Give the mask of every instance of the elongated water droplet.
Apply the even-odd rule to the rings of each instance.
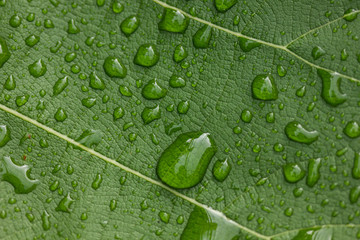
[[[89,148],[95,147],[101,142],[103,133],[99,130],[94,130],[90,129],[92,130],[85,130],[75,141],[87,147],[91,147]],[[73,147],[78,149],[80,149],[77,147]]]
[[[206,210],[196,205],[190,215],[189,219],[185,228],[182,233],[180,238],[181,240],[198,239],[214,240],[237,239],[241,239],[240,230],[235,224],[230,221],[226,220],[226,217],[220,213],[212,210]]]
[[[316,60],[325,55],[326,52],[319,46],[315,46],[312,50],[312,56],[314,60]]]
[[[8,49],[6,42],[3,38],[0,37],[0,69],[10,57],[11,55]]]
[[[123,20],[120,26],[121,31],[127,36],[129,36],[135,32],[138,28],[140,24],[140,21],[137,16],[133,15],[130,16]]]
[[[308,171],[308,175],[306,181],[307,185],[311,187],[312,187],[317,183],[320,178],[320,175],[321,159],[319,158],[315,159],[311,159],[309,160]]]
[[[75,34],[80,32],[80,29],[77,27],[74,19],[70,19],[72,20],[69,20],[68,24],[68,28],[67,32],[70,34]]]
[[[165,8],[164,11],[162,19],[159,23],[158,26],[160,30],[177,33],[184,33],[186,30],[189,24],[189,18],[182,14],[180,11],[167,8]]]
[[[296,142],[310,144],[318,139],[319,134],[317,130],[310,131],[304,128],[300,123],[296,121],[292,121],[287,124],[285,128],[285,132],[288,138]]]
[[[223,13],[227,11],[232,7],[239,1],[235,0],[215,0],[215,6],[218,11]]]
[[[61,93],[68,85],[68,76],[66,76],[62,78],[59,78],[55,84],[54,83],[53,90],[53,95],[55,96]]]
[[[102,176],[101,174],[97,174],[93,182],[92,181],[92,185],[91,185],[94,190],[97,190],[100,186],[102,182],[103,178],[102,180]]]
[[[180,88],[186,86],[186,81],[182,78],[174,74],[175,75],[172,75],[169,81],[169,85],[174,88]]]
[[[176,132],[181,130],[182,128],[181,124],[176,124],[173,122],[165,126],[165,133],[170,136],[172,134]]]
[[[319,69],[316,71],[321,78],[322,80],[322,91],[321,95],[324,100],[329,104],[333,106],[335,106],[339,105],[343,103],[347,100],[347,95],[341,92],[340,88],[341,80],[342,78],[336,73],[330,73],[326,71]]]
[[[217,160],[214,165],[213,168],[213,174],[216,180],[222,182],[226,179],[230,172],[232,168],[231,164],[229,162],[228,158],[223,159],[225,160]]]
[[[45,64],[42,59],[40,59],[31,64],[28,66],[29,72],[31,75],[37,78],[43,76],[45,74],[47,70],[47,66]]]
[[[28,36],[25,40],[26,45],[30,47],[32,47],[38,43],[40,39],[40,37],[32,34],[33,35]]]
[[[158,162],[157,169],[157,173],[160,179],[169,186],[176,188],[188,188],[194,186],[200,182],[204,176],[208,166],[213,156],[217,150],[215,143],[209,133],[193,132],[189,132],[179,135],[176,139],[162,154]]]
[[[355,152],[354,161],[353,167],[352,170],[352,174],[353,178],[358,179],[360,179],[360,152]]]
[[[197,31],[193,37],[193,43],[196,48],[200,48],[204,49],[209,47],[210,42],[212,34],[212,29],[209,25],[205,25]]]
[[[147,99],[152,100],[160,99],[166,96],[167,92],[167,90],[158,84],[157,79],[152,79],[154,80],[151,80],[143,87],[142,92],[142,96]]]
[[[8,129],[7,125],[0,125],[0,147],[2,147],[6,145],[11,139],[11,132],[9,128]]]
[[[52,191],[56,191],[58,189],[59,185],[60,184],[58,180],[55,181],[51,184],[49,188],[51,192]]]
[[[110,202],[110,210],[113,211],[116,209],[117,205],[117,201],[114,199],[113,198]]]
[[[356,138],[360,136],[360,126],[358,122],[354,121],[349,121],[345,127],[343,131],[348,137],[352,138]]]
[[[127,69],[126,68],[123,64],[118,58],[109,56],[105,60],[103,66],[104,69],[106,74],[111,77],[122,78],[126,77],[127,73]]]
[[[39,181],[35,179],[36,180],[34,180],[29,177],[30,171],[31,171],[29,166],[27,165],[19,166],[14,163],[12,158],[8,156],[4,156],[2,159],[0,167],[0,178],[1,180],[9,182],[14,188],[15,193],[20,194],[25,194],[30,192],[34,190],[39,183]]]
[[[252,91],[254,98],[262,100],[276,100],[278,97],[278,90],[276,86],[274,78],[270,75],[260,75],[256,76],[252,83]]]
[[[241,37],[239,37],[239,43],[240,47],[244,52],[248,52],[255,48],[260,46],[261,44],[258,42]]]
[[[359,198],[360,194],[360,184],[359,186],[353,187],[350,191],[349,195],[349,199],[352,204],[357,202]]]
[[[91,73],[89,77],[90,79],[89,84],[91,88],[98,90],[104,90],[105,88],[105,84],[103,80],[104,79],[102,79],[97,75],[95,71]]]
[[[123,117],[125,113],[124,109],[123,108],[119,106],[120,107],[116,107],[113,112],[113,117],[114,121]]]
[[[181,114],[186,114],[188,111],[190,107],[190,102],[188,101],[182,101],[178,104],[177,109],[178,113]]]
[[[50,220],[50,216],[47,212],[46,210],[45,210],[42,215],[41,217],[42,221],[42,226],[45,231],[49,230],[51,226]]]
[[[64,213],[69,213],[71,212],[71,208],[70,208],[74,201],[71,197],[69,192],[59,203],[57,207],[54,209],[57,211],[66,212]]]
[[[173,57],[174,61],[178,63],[179,62],[180,62],[185,59],[188,55],[188,53],[184,47],[180,44],[181,45],[177,45],[174,51],[174,53]]]
[[[58,108],[58,109],[55,114],[54,117],[56,121],[61,122],[65,121],[67,118],[67,114],[65,110],[61,108]]]
[[[148,124],[153,121],[157,119],[160,119],[161,115],[161,111],[159,105],[155,105],[157,106],[150,108],[152,107],[145,107],[141,115],[142,118],[145,124]]]
[[[151,44],[143,44],[138,49],[134,59],[134,63],[141,66],[148,67],[154,66],[159,60],[160,56],[160,55],[155,45]]]
[[[283,166],[283,170],[284,176],[287,182],[294,183],[299,181],[305,176],[305,172],[298,164],[294,163],[288,163]]]

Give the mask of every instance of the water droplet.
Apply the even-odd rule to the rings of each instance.
[[[50,50],[52,53],[56,53],[61,47],[62,46],[62,42],[61,41],[57,41],[55,45],[56,46],[51,47]]]
[[[47,67],[43,61],[44,60],[40,59],[34,62],[34,63],[29,65],[28,67],[29,71],[30,74],[35,77],[38,78],[44,75],[47,71]]]
[[[190,102],[188,101],[182,101],[178,104],[177,109],[178,113],[181,114],[186,114],[188,111],[190,107]]]
[[[180,238],[181,240],[196,239],[222,240],[225,239],[242,239],[239,228],[234,224],[227,220],[225,216],[218,212],[211,210],[206,210],[197,206],[196,205],[191,213],[186,226],[182,233]]]
[[[131,91],[127,86],[121,85],[120,84],[119,89],[120,92],[123,96],[130,97],[133,95]]]
[[[201,181],[205,174],[208,166],[213,156],[217,150],[215,143],[209,133],[193,132],[190,132],[179,135],[171,145],[164,150],[159,160],[157,167],[157,174],[162,181],[172,187],[177,188],[188,188],[196,185]]]
[[[143,211],[149,208],[149,206],[146,199],[144,200],[140,203],[141,209],[141,211]]]
[[[183,15],[180,11],[167,8],[165,8],[164,11],[163,16],[161,20],[158,25],[160,31],[161,30],[176,33],[184,33],[186,30],[189,24],[189,18]]]
[[[248,123],[250,123],[252,119],[252,117],[253,117],[251,112],[249,111],[251,110],[245,109],[244,109],[241,114],[241,118],[243,122]]]
[[[33,222],[35,220],[35,216],[31,213],[27,213],[25,214],[27,218],[29,221],[29,222]]]
[[[49,218],[50,220],[50,215],[48,214],[46,210],[45,210],[42,215],[41,220],[42,218],[42,226],[45,231],[50,229],[51,225],[50,221]]]
[[[80,29],[76,26],[75,21],[76,20],[72,19],[68,21],[68,28],[67,32],[70,34],[75,34],[80,32]]]
[[[105,60],[103,66],[104,69],[106,74],[111,77],[121,78],[125,78],[127,74],[127,70],[125,66],[123,64],[118,58],[109,56]]]
[[[116,209],[117,205],[117,201],[114,199],[113,198],[110,202],[110,205],[109,206],[111,211],[114,211]]]
[[[124,9],[124,8],[123,4],[119,1],[118,2],[117,0],[113,2],[112,9],[114,13],[121,13]]]
[[[326,71],[319,69],[316,71],[321,78],[322,80],[322,91],[321,95],[325,101],[329,104],[333,106],[336,106],[341,104],[345,102],[347,98],[346,94],[343,94],[340,89],[341,77],[336,73],[330,73]]]
[[[39,181],[38,180],[34,180],[29,178],[30,171],[31,171],[29,166],[25,165],[19,166],[14,163],[12,158],[8,156],[4,156],[1,162],[0,169],[0,179],[8,182],[14,187],[15,193],[20,194],[25,194],[30,192],[34,190],[39,183]]]
[[[294,183],[300,181],[305,176],[305,172],[298,164],[294,163],[288,163],[283,166],[283,170],[284,176],[287,182]]]
[[[228,158],[223,159],[225,160],[217,160],[214,165],[213,168],[213,174],[216,180],[222,182],[226,179],[230,172],[232,168],[231,164],[229,162]]]
[[[94,130],[90,129],[92,130],[85,130],[75,141],[87,147],[89,147],[91,148],[96,146],[101,142],[102,138],[102,132],[98,130]],[[80,149],[77,147],[73,147],[78,149]]]
[[[278,97],[278,90],[275,84],[275,81],[272,75],[260,75],[256,76],[252,83],[252,91],[254,98],[262,100],[276,100]]]
[[[333,234],[333,229],[324,227],[325,228],[316,227],[314,228],[308,228],[300,230],[298,232],[296,236],[291,239],[294,240],[315,240],[330,239],[328,240],[334,239]]]
[[[346,50],[347,49],[342,49],[341,54],[341,60],[344,61],[349,57],[349,55]]]
[[[306,86],[303,86],[301,87],[296,90],[296,95],[299,97],[304,97],[306,92]]]
[[[57,112],[55,113],[54,117],[56,121],[61,122],[65,121],[67,118],[67,114],[65,110],[61,108],[58,108]]]
[[[71,208],[70,208],[74,201],[71,197],[69,192],[59,203],[55,209],[57,211],[59,211],[69,213],[71,212]]]
[[[285,128],[285,132],[288,138],[296,142],[310,144],[318,139],[319,134],[317,130],[310,131],[304,128],[300,123],[296,121],[292,121],[287,124]]]
[[[308,175],[306,181],[307,185],[311,187],[312,187],[317,183],[320,178],[320,175],[321,159],[319,158],[315,159],[311,159],[309,160],[308,171]]]
[[[50,191],[56,191],[58,189],[59,185],[60,184],[58,180],[55,180],[50,186],[50,188],[49,186]]]
[[[352,204],[357,202],[360,195],[360,186],[355,186],[357,187],[353,187],[350,191],[349,197],[350,201]]]
[[[184,220],[184,217],[181,215],[180,214],[176,220],[178,224],[183,224]]]
[[[174,61],[178,63],[185,59],[188,55],[188,53],[185,48],[181,45],[179,45],[181,44],[177,45],[174,51],[174,53],[173,57]]]
[[[68,62],[72,62],[77,56],[78,55],[74,52],[69,52],[71,53],[67,53],[65,56],[65,61]]]
[[[5,89],[11,91],[9,90],[14,90],[16,87],[16,82],[13,76],[14,75],[10,75],[5,82],[4,87]]]
[[[114,121],[123,117],[125,113],[124,109],[123,108],[119,106],[120,107],[116,107],[113,112],[113,117]]]
[[[304,189],[302,187],[298,187],[293,190],[293,195],[297,198],[301,196],[302,196],[302,195],[304,191]]]
[[[160,99],[166,96],[167,92],[167,90],[158,84],[157,79],[152,79],[154,80],[151,80],[143,87],[142,92],[142,96],[147,99],[152,100]]]
[[[348,16],[344,17],[345,20],[350,22],[355,20],[357,17],[358,13],[356,12],[357,10],[353,8],[350,8],[346,10],[344,14]]]
[[[95,71],[91,73],[89,77],[90,78],[89,85],[92,88],[98,90],[104,90],[105,88],[105,84],[103,80],[104,79],[102,79],[98,76],[97,75]]]
[[[235,5],[238,1],[236,0],[215,0],[215,6],[218,11],[223,13],[225,12]]]
[[[170,218],[170,214],[166,212],[162,211],[160,211],[159,214],[159,216],[162,222],[167,223],[169,222]]]
[[[284,150],[284,146],[280,143],[278,143],[274,144],[274,148],[273,146],[274,151],[278,152],[282,152]]]
[[[26,45],[30,47],[32,47],[38,43],[40,39],[40,37],[32,34],[33,35],[28,36],[25,40]]]
[[[360,126],[358,122],[354,121],[349,121],[345,127],[343,131],[348,137],[352,138],[356,138],[360,136]]]
[[[8,129],[7,125],[0,125],[0,147],[2,147],[6,145],[11,139],[11,132],[9,128]]]
[[[105,0],[96,0],[96,3],[98,7],[100,7],[104,6],[105,2]]]
[[[47,141],[47,140],[42,138],[42,139],[39,140],[39,144],[41,148],[47,148],[49,145]]]
[[[26,104],[30,96],[27,94],[22,96],[17,96],[15,101],[17,106],[20,107]]]
[[[285,209],[284,214],[289,217],[291,217],[292,216],[294,211],[293,208],[289,207]]]
[[[137,16],[133,15],[130,16],[123,20],[120,26],[122,32],[127,36],[129,36],[137,30],[140,24],[140,21]]]
[[[312,50],[312,56],[314,60],[316,60],[325,55],[326,52],[319,46],[315,46]]]
[[[97,174],[93,182],[92,183],[92,188],[95,190],[97,190],[100,186],[102,182],[103,178],[102,180],[102,176],[101,174]]]
[[[49,19],[45,19],[44,22],[44,27],[47,28],[54,28],[55,26],[53,22],[51,22],[53,21]]]
[[[278,65],[277,68],[278,75],[281,77],[283,77],[287,74],[287,70],[281,65]]]
[[[170,79],[169,81],[169,85],[174,88],[180,88],[186,86],[186,81],[182,78],[174,74],[173,74]]]
[[[88,97],[90,98],[85,98],[81,100],[83,106],[88,107],[86,108],[90,108],[93,107],[96,103],[96,98]]]
[[[66,76],[62,78],[59,78],[56,82],[53,87],[53,95],[55,96],[61,93],[68,85],[68,76]]]
[[[353,178],[358,179],[360,179],[360,154],[359,152],[355,152],[354,162],[352,170],[352,174]]]
[[[143,111],[142,112],[141,116],[145,124],[148,124],[153,121],[157,119],[160,119],[161,115],[161,111],[159,105],[157,105],[153,107],[145,107]]]
[[[0,69],[10,57],[11,55],[8,49],[6,42],[3,38],[0,37]]]
[[[258,42],[241,37],[239,37],[239,43],[240,47],[244,52],[248,52],[255,48],[260,46],[261,44]]]
[[[16,28],[20,26],[22,21],[22,18],[18,15],[16,14],[14,15],[10,18],[9,23],[11,27]]]
[[[274,123],[275,121],[275,113],[271,112],[270,112],[268,113],[267,113],[266,117],[266,121],[269,123]]]
[[[193,43],[196,48],[202,48],[204,49],[209,47],[210,42],[212,34],[212,29],[209,25],[205,25],[197,31],[193,37]]]
[[[134,59],[134,63],[141,66],[148,67],[154,66],[159,60],[160,56],[160,55],[155,45],[151,44],[142,44],[137,51],[136,55]]]

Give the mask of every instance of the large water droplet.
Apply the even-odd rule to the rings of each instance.
[[[189,24],[189,18],[188,18],[180,12],[180,11],[167,8],[165,8],[164,11],[162,19],[159,23],[158,26],[160,30],[177,33],[181,33],[185,32]]]
[[[124,78],[127,74],[127,70],[125,66],[123,64],[118,58],[109,56],[105,60],[103,66],[104,69],[106,74],[111,77],[122,78]]]
[[[157,106],[150,108],[152,107],[145,107],[141,115],[142,118],[145,124],[148,124],[153,121],[157,119],[160,119],[161,115],[161,111],[159,105],[155,105]]]
[[[85,130],[75,141],[87,147],[95,147],[101,142],[103,133],[99,130],[95,130],[91,129],[92,130]],[[80,149],[77,147],[73,147],[78,149]]]
[[[116,107],[113,112],[113,117],[114,121],[123,117],[125,113],[124,109],[123,108],[119,106],[120,107]]]
[[[59,203],[57,207],[56,206],[55,210],[58,211],[69,213],[71,212],[71,208],[70,208],[74,201],[71,197],[69,192]]]
[[[31,64],[28,66],[29,72],[31,75],[37,78],[43,76],[45,74],[47,70],[47,66],[45,64],[42,59],[40,59]]]
[[[3,38],[0,37],[0,69],[10,57],[11,55],[8,49],[6,42]]]
[[[174,61],[178,63],[179,62],[180,62],[185,59],[188,55],[188,54],[185,48],[180,44],[178,45],[177,45],[174,51],[174,53],[173,57]]]
[[[360,194],[360,184],[359,186],[353,187],[350,191],[349,195],[349,199],[352,204],[357,202],[359,198]]]
[[[193,37],[193,43],[196,48],[208,48],[209,46],[212,34],[212,29],[209,25],[205,25],[197,31]]]
[[[160,56],[160,55],[155,45],[151,44],[142,44],[137,51],[136,55],[134,59],[134,63],[141,66],[148,67],[154,66],[159,60]]]
[[[244,52],[248,52],[255,48],[260,46],[261,44],[258,42],[241,37],[239,37],[239,43],[240,47]]]
[[[326,71],[319,69],[316,71],[321,78],[322,80],[322,91],[321,95],[324,100],[329,104],[333,106],[335,106],[339,105],[343,103],[347,100],[347,95],[341,92],[340,88],[341,78],[337,73],[330,73]]]
[[[350,8],[346,10],[344,14],[344,15],[348,15],[345,17],[344,18],[345,20],[350,22],[355,20],[356,19],[358,14],[357,9],[351,8]]]
[[[159,214],[160,220],[165,223],[169,223],[170,218],[170,214],[166,212],[162,211],[160,211]]]
[[[65,110],[61,108],[58,108],[58,109],[55,114],[54,117],[56,121],[61,122],[65,121],[67,117],[67,114]]]
[[[217,150],[215,143],[209,133],[193,132],[189,132],[179,135],[176,139],[168,148],[164,150],[159,160],[157,167],[157,173],[160,179],[169,186],[176,188],[188,188],[194,186],[200,182],[203,178],[210,162]]]
[[[217,180],[221,182],[222,182],[226,179],[230,172],[232,168],[231,164],[229,162],[228,158],[223,159],[225,160],[217,160],[214,165],[213,168],[213,174],[216,179]]]
[[[21,194],[25,194],[30,192],[34,190],[39,183],[39,181],[38,180],[34,180],[29,177],[30,171],[31,171],[29,166],[27,165],[19,166],[14,163],[11,157],[7,156],[4,156],[1,162],[0,169],[0,179],[8,182],[14,187],[15,193]]]
[[[89,98],[85,98],[81,100],[83,106],[88,107],[86,108],[90,108],[93,107],[96,103],[96,98],[88,97]]]
[[[309,160],[308,171],[308,175],[306,181],[307,185],[311,187],[312,187],[317,183],[320,178],[320,175],[321,159],[319,158],[315,159],[311,159]]]
[[[225,216],[218,212],[211,210],[206,210],[196,205],[190,215],[189,219],[185,228],[182,233],[180,238],[181,240],[198,239],[214,240],[235,239],[240,239],[240,231],[234,222],[227,220]]]
[[[305,175],[305,171],[299,165],[295,163],[289,163],[283,166],[283,168],[284,178],[285,176],[286,181],[293,183],[300,181]]]
[[[133,15],[130,16],[123,20],[120,26],[121,31],[127,36],[129,36],[137,30],[140,24],[140,21],[137,16]]]
[[[303,229],[298,231],[297,235],[290,240],[330,240],[334,239],[333,236],[333,229],[331,228],[323,228],[317,227],[315,228],[309,228]]]
[[[292,121],[287,124],[285,128],[285,132],[288,138],[296,142],[310,144],[318,139],[319,134],[318,131],[314,130],[315,131],[310,131],[304,128],[300,123],[296,121]]]
[[[49,230],[51,226],[50,220],[48,219],[50,219],[50,215],[48,214],[46,210],[45,210],[42,215],[41,217],[42,221],[42,226],[45,231]]]
[[[7,125],[0,125],[0,147],[2,147],[6,145],[11,139],[11,132],[9,128],[8,129]]]
[[[32,34],[33,35],[28,36],[25,40],[26,45],[30,47],[32,47],[38,43],[40,39],[40,37]]]
[[[16,87],[16,82],[13,76],[14,75],[10,75],[5,82],[4,87],[5,89],[10,91],[15,89]]]
[[[16,14],[12,16],[9,21],[10,26],[16,28],[20,26],[22,21],[22,18],[17,14]]]
[[[99,90],[104,90],[105,88],[105,84],[103,80],[104,79],[102,79],[97,75],[95,71],[91,73],[89,77],[90,78],[89,82],[89,86],[94,89]]]
[[[345,127],[343,131],[348,137],[352,138],[356,138],[360,136],[360,126],[358,122],[354,121],[349,121]]]
[[[55,96],[61,93],[68,85],[68,76],[66,76],[62,78],[59,78],[55,84],[54,83],[53,90],[53,95]]]
[[[352,174],[353,178],[358,179],[360,179],[360,152],[355,152],[354,161],[353,167],[352,170]]]
[[[238,1],[239,0],[215,0],[215,6],[218,11],[223,13],[225,12],[235,5]]]
[[[144,86],[142,90],[142,96],[147,99],[152,100],[160,99],[166,96],[167,92],[167,90],[158,84],[157,79],[152,79],[154,80],[150,80],[149,83]]]
[[[75,34],[80,32],[80,29],[76,26],[75,21],[76,20],[73,19],[69,20],[68,24],[68,28],[67,32],[70,34]]]
[[[256,76],[252,83],[252,91],[253,95],[256,99],[265,100],[276,100],[278,97],[278,90],[275,84],[275,81],[272,75],[259,75],[257,76]]]
[[[177,109],[178,113],[181,114],[186,114],[188,111],[190,107],[190,102],[188,101],[182,101],[178,104]]]
[[[324,54],[325,56],[325,50],[324,50],[319,46],[317,46],[313,48],[312,51],[312,56],[314,60],[316,60],[323,56]]]
[[[186,86],[186,81],[182,78],[174,74],[175,75],[172,75],[169,81],[169,85],[174,88],[178,88]]]
[[[29,94],[24,94],[26,95],[18,96],[17,96],[15,101],[17,106],[20,107],[26,104],[27,103],[30,96]]]

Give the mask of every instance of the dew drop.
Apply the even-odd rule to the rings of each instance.
[[[0,37],[0,69],[10,57],[11,55],[8,49],[6,42],[3,38]]]
[[[127,36],[129,36],[135,32],[138,28],[140,24],[140,21],[137,16],[133,15],[130,16],[123,20],[120,26],[121,31]]]
[[[89,77],[90,78],[89,82],[89,86],[94,89],[97,90],[104,90],[105,88],[105,84],[102,78],[99,77],[95,72],[95,71],[91,73]]]
[[[322,80],[322,90],[321,95],[324,100],[329,104],[332,106],[337,106],[343,103],[347,100],[347,95],[341,92],[340,88],[341,78],[337,73],[330,73],[326,71],[319,69],[316,71],[321,78]]]
[[[34,62],[34,63],[29,65],[28,68],[30,74],[35,77],[38,78],[44,75],[47,71],[47,67],[43,61],[44,60],[40,59]]]
[[[346,10],[344,14],[348,16],[344,17],[345,20],[350,22],[355,20],[356,19],[358,14],[356,9],[352,8],[348,8],[350,9]]]
[[[62,78],[59,78],[56,82],[53,87],[53,95],[55,96],[61,93],[68,85],[68,76],[66,76]]]
[[[160,56],[160,55],[155,45],[151,44],[143,44],[138,49],[134,59],[134,63],[141,66],[148,67],[154,66],[159,60]]]
[[[298,187],[293,190],[293,195],[297,198],[301,196],[302,196],[302,195],[304,191],[304,189],[302,187]]]
[[[210,42],[212,34],[212,29],[209,25],[205,25],[197,31],[193,37],[193,43],[196,48],[200,48],[204,49],[209,47]]]
[[[353,204],[357,202],[359,198],[360,194],[360,185],[355,187],[354,187],[350,190],[349,197],[351,203]]]
[[[20,107],[26,104],[27,103],[30,96],[27,94],[21,96],[17,96],[15,101],[17,106]]]
[[[144,200],[140,203],[141,211],[144,211],[149,208],[149,206],[146,199]]]
[[[109,206],[111,211],[114,211],[116,209],[117,205],[117,201],[114,199],[113,198],[110,202],[110,205]]]
[[[120,93],[124,96],[129,97],[131,97],[133,95],[131,90],[126,86],[122,85],[120,85],[119,88]]]
[[[89,98],[85,98],[81,100],[83,106],[88,107],[86,108],[90,108],[93,107],[96,103],[96,98],[88,97]]]
[[[282,77],[286,76],[287,72],[287,71],[282,65],[278,65],[277,67],[277,71],[279,76]]]
[[[38,43],[40,39],[40,37],[33,34],[29,36],[25,39],[25,41],[26,45],[30,47],[32,47]]]
[[[349,121],[346,125],[343,131],[348,137],[352,138],[356,138],[360,136],[360,126],[358,122],[354,121]]]
[[[22,18],[18,15],[16,14],[14,15],[10,18],[9,23],[11,27],[16,28],[20,26],[22,21]]]
[[[294,163],[288,163],[283,166],[283,170],[284,176],[287,182],[294,183],[300,181],[305,176],[305,172],[298,164]]]
[[[50,220],[50,216],[47,212],[46,210],[45,210],[42,215],[41,220],[42,218],[42,226],[45,231],[49,230],[51,226]]]
[[[232,7],[239,1],[237,0],[215,0],[215,6],[218,11],[223,13],[227,11]]]
[[[326,52],[319,46],[315,46],[312,50],[312,53],[311,53],[314,60],[316,60],[325,55]]]
[[[54,117],[57,122],[62,122],[66,120],[67,118],[67,114],[65,110],[61,108],[58,108],[58,109],[55,114]]]
[[[124,10],[124,6],[121,2],[116,0],[116,1],[113,2],[112,8],[113,12],[118,14],[119,13],[120,13]]]
[[[184,47],[180,44],[178,45],[177,45],[174,51],[174,53],[173,57],[174,61],[178,63],[185,59],[188,55],[188,53]]]
[[[166,96],[167,92],[167,90],[158,84],[157,79],[152,79],[154,80],[151,80],[143,87],[142,92],[142,96],[147,99],[151,100],[155,100],[160,99]]]
[[[303,86],[299,88],[296,90],[296,96],[300,97],[304,97],[306,92],[306,86]]]
[[[146,125],[153,121],[157,119],[160,119],[161,115],[161,111],[159,105],[157,105],[153,107],[145,107],[141,115],[142,119]]]
[[[164,150],[158,162],[157,169],[157,174],[162,181],[168,185],[175,188],[188,188],[196,185],[202,180],[206,172],[208,166],[217,149],[214,141],[209,133],[193,132],[188,132],[178,136],[174,142]]]
[[[190,107],[190,102],[188,101],[182,101],[178,104],[177,109],[178,113],[181,114],[186,114],[188,111]]]
[[[315,159],[311,159],[309,160],[308,171],[308,175],[306,180],[306,184],[311,187],[312,187],[317,183],[320,178],[320,175],[321,159],[319,158]]]
[[[232,168],[231,164],[229,162],[228,158],[223,159],[225,160],[217,160],[214,165],[213,168],[213,175],[217,181],[223,182],[228,176]]]
[[[8,156],[4,156],[2,159],[0,167],[0,178],[1,180],[9,182],[14,188],[15,193],[20,194],[25,194],[30,192],[34,190],[39,183],[39,181],[35,179],[35,180],[29,178],[29,175],[31,170],[29,166],[25,165],[19,166],[14,163],[12,158]]]
[[[0,147],[2,147],[6,145],[11,139],[11,132],[9,128],[8,129],[7,125],[0,125]]]
[[[70,213],[71,211],[71,205],[72,205],[74,201],[71,197],[69,192],[59,203],[55,209],[57,211],[65,212],[66,213]]]
[[[252,119],[252,117],[253,117],[251,112],[249,111],[251,110],[245,109],[244,109],[241,114],[241,120],[246,123],[250,123]]]
[[[14,75],[10,75],[5,82],[4,87],[5,89],[10,91],[15,89],[16,87],[16,82],[13,76]]]
[[[169,81],[169,85],[174,88],[180,88],[186,86],[186,81],[182,78],[174,74],[173,74],[170,79]]]
[[[80,29],[77,27],[74,19],[70,19],[72,20],[69,20],[68,24],[68,28],[67,32],[70,34],[76,34],[80,32]]]
[[[159,214],[160,220],[165,223],[169,223],[170,217],[171,215],[169,213],[162,211],[160,211]]]
[[[123,64],[118,58],[109,56],[105,60],[103,66],[104,69],[106,74],[110,77],[121,78],[125,78],[127,74],[127,70],[125,66]]]
[[[360,179],[360,154],[359,152],[355,152],[354,161],[352,170],[352,174],[353,178],[358,179]]]
[[[262,100],[276,100],[278,97],[278,90],[275,84],[275,82],[274,78],[270,75],[260,75],[256,76],[252,83],[252,93],[254,97],[254,98]]]
[[[182,14],[180,11],[171,9],[169,8],[165,8],[164,11],[163,16],[161,20],[158,25],[160,31],[161,30],[176,33],[184,33],[186,30],[189,24],[189,18]]]
[[[113,117],[114,121],[123,117],[125,113],[124,109],[123,108],[119,106],[120,107],[116,107],[113,112]]]
[[[92,185],[91,185],[94,190],[97,190],[100,186],[102,182],[103,178],[102,180],[102,176],[101,174],[97,174],[93,182],[92,181]]]
[[[248,52],[255,48],[260,46],[261,44],[258,42],[241,37],[239,37],[239,43],[240,47],[244,52]]]
[[[310,131],[304,128],[300,123],[296,121],[292,121],[287,124],[285,128],[285,132],[288,138],[296,142],[310,144],[318,139],[319,134],[318,131],[314,130],[315,131]]]
[[[103,133],[99,130],[94,130],[90,129],[92,130],[85,130],[75,141],[87,147],[89,147],[91,148],[96,146],[101,142]],[[77,147],[73,147],[78,149],[80,149]]]

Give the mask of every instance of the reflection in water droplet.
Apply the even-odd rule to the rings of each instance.
[[[283,166],[283,170],[284,176],[287,182],[294,183],[300,181],[305,176],[305,172],[298,164],[294,163],[288,163]]]
[[[347,95],[342,93],[340,89],[341,77],[336,73],[330,73],[326,71],[319,69],[316,71],[321,78],[322,80],[322,91],[321,95],[324,100],[329,104],[332,106],[337,106],[343,103],[347,100]]]
[[[141,116],[145,124],[148,124],[153,121],[157,119],[160,119],[161,115],[161,111],[159,105],[157,105],[153,107],[145,107],[143,111],[142,112]]]
[[[311,187],[312,187],[317,183],[320,178],[320,175],[321,159],[319,158],[315,159],[311,159],[309,160],[308,171],[308,175],[306,180],[306,184]]]
[[[252,91],[254,98],[262,100],[276,100],[278,97],[278,90],[275,84],[275,81],[272,75],[260,75],[256,76],[252,83]]]
[[[27,165],[19,166],[14,163],[10,156],[4,156],[2,159],[0,167],[0,179],[8,182],[14,187],[15,193],[21,194],[25,194],[30,192],[34,190],[39,183],[39,181],[38,180],[34,180],[29,178],[30,171],[31,171],[29,166]]]
[[[288,138],[296,142],[310,144],[318,139],[319,134],[316,130],[312,131],[310,131],[304,128],[300,123],[296,121],[292,121],[287,124],[285,128],[285,132]]]
[[[209,25],[205,25],[197,31],[193,37],[193,43],[196,48],[200,48],[204,49],[209,47],[210,42],[212,34],[212,29]]]
[[[325,50],[324,50],[319,46],[317,46],[313,48],[312,51],[312,56],[314,60],[316,60],[325,55]]]
[[[7,125],[0,125],[0,147],[2,147],[6,145],[11,139],[11,132],[9,128],[8,129]]]
[[[120,26],[122,32],[127,36],[129,36],[137,30],[140,24],[140,21],[137,16],[133,15],[130,16],[123,20]]]
[[[345,127],[343,131],[348,137],[352,138],[356,138],[360,136],[360,126],[358,122],[354,121],[349,121]]]
[[[188,55],[188,53],[184,47],[180,44],[181,45],[177,45],[174,51],[174,53],[173,57],[174,61],[178,63],[179,62],[180,62],[185,59]]]
[[[109,56],[105,60],[103,66],[104,69],[106,74],[111,77],[122,78],[124,78],[127,74],[127,70],[125,66],[123,64],[118,58]]]
[[[160,56],[160,55],[155,45],[151,44],[143,44],[138,49],[134,59],[134,63],[141,66],[148,67],[154,66],[159,60]]]
[[[99,130],[94,130],[90,129],[92,130],[85,130],[75,141],[87,147],[91,147],[89,148],[95,147],[101,142],[103,133]],[[81,149],[75,146],[74,146],[75,149]]]
[[[252,40],[247,39],[242,37],[239,37],[239,43],[240,47],[244,52],[248,52],[255,48],[260,46],[261,44]]]
[[[152,79],[154,80],[150,80],[149,83],[144,86],[142,90],[142,96],[147,99],[152,100],[160,99],[166,96],[167,92],[167,90],[158,84],[157,79]]]
[[[157,169],[157,174],[162,181],[172,187],[177,188],[188,188],[196,185],[201,181],[205,174],[208,166],[213,156],[217,150],[215,143],[209,133],[193,132],[190,132],[179,135],[176,139],[168,148],[164,150],[158,162]]]
[[[214,165],[213,168],[213,174],[216,179],[217,180],[221,182],[222,182],[226,179],[230,172],[232,168],[231,164],[229,162],[228,158],[223,159],[225,160],[217,160]]]
[[[183,15],[180,11],[167,8],[165,8],[164,11],[163,16],[161,20],[158,25],[159,29],[165,31],[177,33],[184,33],[186,30],[189,24],[189,18]]]
[[[35,77],[38,78],[44,75],[47,71],[47,67],[43,61],[44,60],[40,59],[34,62],[34,63],[29,65],[28,67],[29,71],[30,74]]]

